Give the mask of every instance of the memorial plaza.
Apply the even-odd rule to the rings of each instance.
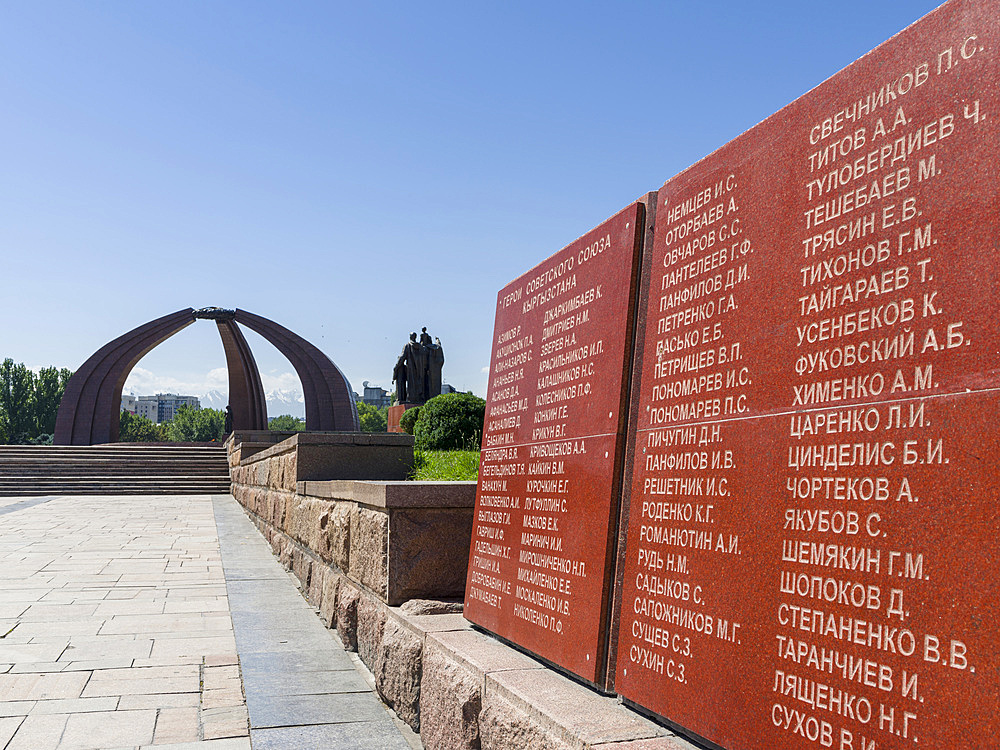
[[[0,497],[0,703],[0,746],[7,750],[104,750],[147,747],[218,750],[327,747],[382,749],[421,747],[414,733],[388,711],[375,694],[369,673],[323,624],[298,592],[294,579],[273,557],[269,547],[230,495]]]

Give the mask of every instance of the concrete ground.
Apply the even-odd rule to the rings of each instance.
[[[372,689],[370,674],[321,623],[231,495],[199,496],[117,496],[0,498],[0,750],[110,750],[153,747],[163,750],[261,750],[327,748],[406,750],[420,747],[419,739],[384,707]]]

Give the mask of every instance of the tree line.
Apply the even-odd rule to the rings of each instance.
[[[226,438],[225,421],[225,411],[208,408],[195,409],[184,404],[176,411],[172,420],[158,424],[153,422],[146,417],[125,411],[121,411],[119,427],[119,442],[203,442],[222,441]]]
[[[356,402],[359,419],[360,431],[365,432],[387,432],[388,407],[377,407],[360,400]],[[274,431],[305,431],[305,420],[289,415],[281,415],[269,419],[268,429]]]
[[[8,357],[0,365],[0,444],[52,444],[58,410],[67,384],[73,373],[67,368],[45,367],[35,373],[23,363],[16,363]],[[225,438],[225,411],[182,407],[171,422],[156,424],[145,417],[123,411],[121,415],[119,441],[124,442],[208,442]]]
[[[43,368],[36,374],[23,363],[15,364],[11,358],[7,358],[0,365],[0,444],[51,444],[55,426],[57,413],[66,385],[73,373],[69,369],[51,367]]]
[[[8,357],[0,365],[0,444],[52,444],[58,409],[67,383],[74,372],[66,368],[46,367],[35,373],[23,363],[16,363]],[[124,442],[207,442],[225,439],[225,411],[207,408],[195,409],[184,406],[179,409],[171,421],[157,424],[145,417],[122,410],[120,417],[119,441]],[[357,403],[361,430],[365,432],[385,432],[387,428],[387,407],[378,408],[362,402]],[[273,430],[301,430],[305,428],[304,421],[287,415],[283,415],[273,419],[269,427]]]

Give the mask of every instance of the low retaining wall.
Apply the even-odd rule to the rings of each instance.
[[[427,750],[581,750],[693,750],[694,746],[619,703],[565,677],[536,660],[472,628],[460,613],[470,545],[475,491],[475,482],[327,481],[297,480],[300,450],[310,442],[301,435],[245,456],[238,440],[231,441],[232,491],[285,566],[294,572],[327,627],[336,628],[347,650],[356,651],[371,671],[382,699],[419,734]]]

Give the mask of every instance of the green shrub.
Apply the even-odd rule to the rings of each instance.
[[[478,479],[478,472],[480,451],[418,451],[414,453],[415,463],[410,478],[415,480],[430,481],[474,481]]]
[[[425,403],[422,407],[414,425],[413,433],[416,439],[415,447],[420,450],[432,451],[437,450],[478,450],[481,441],[485,414],[485,400],[468,393],[454,393],[436,396]]]
[[[399,425],[404,432],[411,435],[414,435],[414,426],[422,408],[418,406],[407,410],[401,416],[399,420]]]

